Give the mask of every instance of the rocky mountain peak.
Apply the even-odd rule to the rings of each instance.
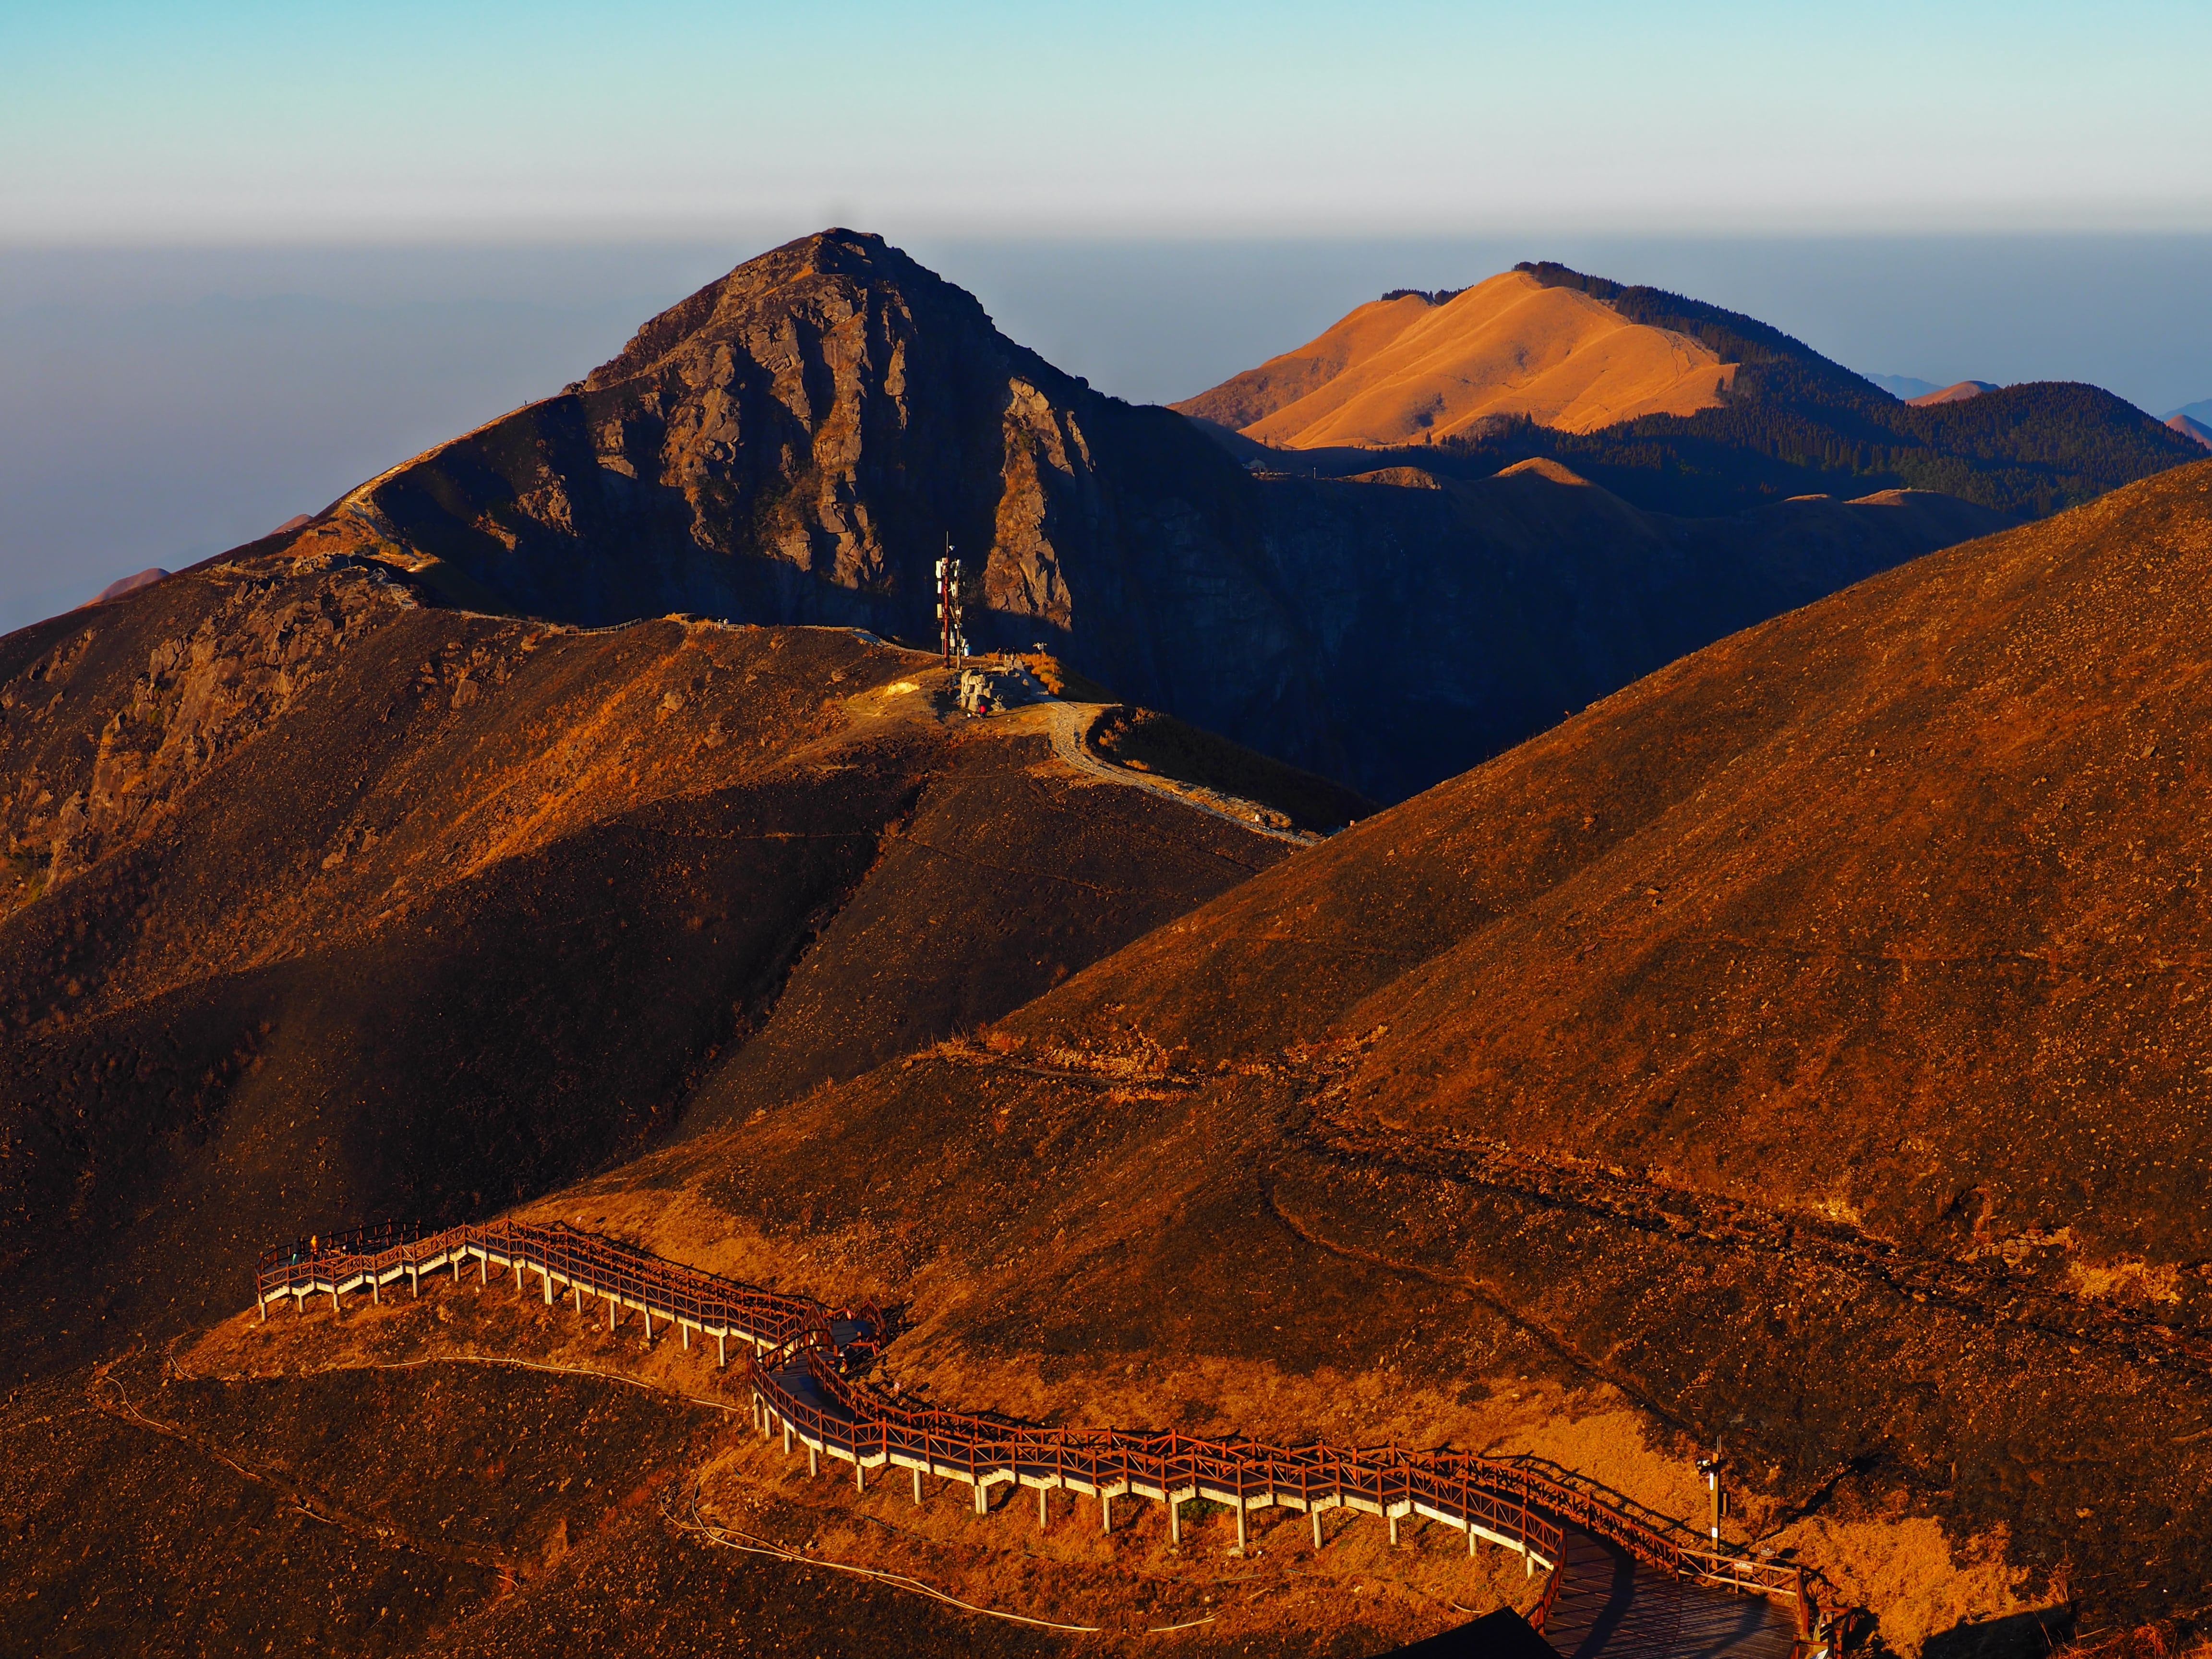
[[[851,315],[884,307],[956,333],[968,349],[982,348],[996,357],[1008,349],[1025,357],[1031,356],[1000,336],[979,302],[875,234],[833,228],[790,242],[750,260],[645,323],[617,356],[594,370],[581,384],[586,391],[603,391],[651,373],[689,344],[714,343],[740,336],[765,313],[787,313],[796,316]],[[1039,359],[1035,366],[1049,378],[1064,379]]]

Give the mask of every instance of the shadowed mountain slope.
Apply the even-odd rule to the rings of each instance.
[[[691,1139],[585,1189],[667,1249],[731,1227],[915,1299],[923,1341],[972,1400],[987,1376],[1008,1409],[1152,1422],[1197,1390],[1184,1420],[1289,1437],[1340,1415],[1345,1377],[1387,1379],[1360,1409],[1422,1443],[1510,1437],[1507,1394],[1556,1389],[1586,1438],[1568,1461],[1674,1514],[1692,1499],[1618,1450],[1618,1410],[1674,1457],[1724,1439],[1748,1534],[1805,1553],[1853,1596],[1891,1595],[1890,1641],[1909,1647],[1950,1619],[2069,1600],[2115,1620],[2203,1606],[2212,1438],[2212,1237],[2198,1186],[2212,1151],[2203,1007],[2204,691],[2212,650],[2199,597],[2212,576],[2212,462],[1892,573],[1682,660],[1487,765],[1376,817],[1149,934],[968,1043],[944,1046],[734,1131]],[[681,1217],[639,1201],[672,1182],[693,1196]]]
[[[2000,520],[1991,514],[1839,511],[1833,503],[1771,504],[1765,518],[1629,522],[1602,492],[1519,477],[1479,498],[1249,471],[1183,417],[1103,397],[999,334],[975,300],[873,237],[834,230],[762,255],[647,325],[621,356],[561,395],[506,416],[363,484],[322,518],[313,545],[393,562],[458,603],[594,625],[679,611],[757,623],[845,623],[909,640],[934,640],[933,564],[949,538],[971,572],[968,631],[981,648],[1050,647],[1118,695],[1389,800],[1452,774],[1688,648]],[[1536,298],[1584,313],[1604,311],[1586,295],[1538,288]]]
[[[738,1114],[999,1016],[1109,951],[1281,858],[1291,845],[1134,782],[1070,769],[1033,712],[978,723],[957,715],[935,660],[836,630],[736,629],[672,619],[592,634],[422,606],[385,566],[342,557],[254,556],[198,570],[0,641],[0,1014],[1,1260],[24,1291],[0,1321],[11,1350],[33,1328],[41,1366],[233,1303],[254,1250],[317,1220],[474,1216],[652,1144],[700,1099]],[[180,1286],[167,1267],[186,1245],[210,1275]]]

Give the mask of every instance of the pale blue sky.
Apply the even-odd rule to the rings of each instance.
[[[836,219],[895,234],[1470,234],[1503,228],[1692,232],[2212,228],[2212,7],[2199,0],[1924,4],[1619,3],[1176,3],[896,5],[865,0],[642,5],[222,0],[0,4],[0,240],[36,241],[711,234],[735,220],[798,232]]]
[[[609,356],[642,319],[754,252],[834,222],[881,231],[979,295],[1009,332],[1106,389],[1140,400],[1183,396],[1301,340],[1387,286],[1461,286],[1522,258],[1555,257],[1753,313],[1863,370],[1934,379],[2088,379],[2159,412],[2212,394],[2212,0],[1928,5],[1317,3],[903,6],[854,1],[648,4],[0,0],[0,630],[75,603],[119,574],[212,554]]]

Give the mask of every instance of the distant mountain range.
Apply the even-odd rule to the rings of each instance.
[[[969,635],[980,650],[1047,648],[1130,702],[1165,712],[1389,802],[1464,769],[1689,650],[1904,561],[2203,453],[2194,441],[2092,387],[2030,386],[1913,410],[1753,319],[1547,265],[1524,265],[1461,294],[1401,294],[1356,313],[1329,347],[1238,382],[1206,405],[1279,439],[1281,448],[1201,419],[1107,398],[999,332],[975,300],[873,235],[835,229],[765,253],[644,325],[620,356],[569,387],[384,471],[316,517],[227,557],[259,558],[313,544],[408,572],[419,592],[465,609],[598,626],[681,612],[755,623],[834,623],[921,644],[936,638],[931,567],[950,544],[968,571]],[[1334,435],[1401,430],[1416,385],[1437,396],[1425,442],[1387,447],[1338,443]],[[1507,386],[1515,362],[1530,367],[1522,394]]]
[[[2000,389],[1995,383],[1974,380],[1967,380],[1907,399],[1908,403],[1916,407],[1924,407],[1961,401]]]
[[[1941,384],[1916,377],[1903,375],[1867,374],[1861,377],[1904,402],[1942,390]]]
[[[1910,376],[1872,374],[1860,376],[1905,402],[1918,406],[1944,402],[1953,402],[1999,389],[1997,384],[1972,379],[1943,385]]]
[[[1164,711],[1389,801],[1472,765],[1689,649],[1919,554],[2001,526],[2000,513],[1929,493],[1736,491],[1710,517],[1624,500],[1566,463],[1539,453],[1309,450],[1254,467],[1238,462],[1275,453],[1167,410],[1106,398],[998,332],[976,301],[874,236],[834,230],[764,254],[644,325],[620,356],[560,395],[502,416],[354,489],[301,537],[399,567],[452,604],[596,625],[680,611],[762,623],[835,623],[933,643],[933,565],[949,542],[970,574],[969,634],[979,649],[1048,647],[1130,702]],[[1603,335],[1600,302],[1567,292],[1532,309]],[[1504,287],[1526,296],[1544,287],[1517,273]]]
[[[2212,448],[2212,399],[2205,399],[2171,411],[2166,418],[2166,425]]]

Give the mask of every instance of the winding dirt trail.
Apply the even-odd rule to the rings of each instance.
[[[1015,708],[1001,717],[1011,721],[1041,718],[1052,739],[1056,757],[1073,770],[1098,781],[1142,790],[1234,823],[1240,829],[1299,847],[1316,844],[1322,837],[1308,832],[1280,828],[1267,823],[1260,805],[1205,787],[1133,771],[1103,760],[1089,747],[1088,733],[1103,712],[1115,705],[1073,702],[1054,698],[1042,698]]]

